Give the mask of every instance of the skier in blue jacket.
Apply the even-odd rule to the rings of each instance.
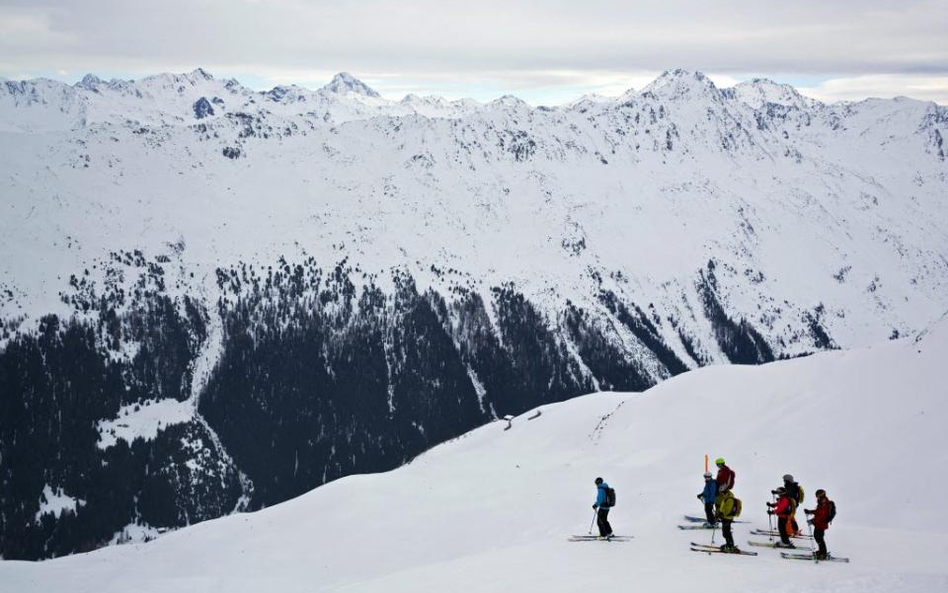
[[[597,486],[597,496],[596,501],[593,505],[593,509],[597,509],[597,523],[601,537],[609,539],[613,536],[613,531],[608,521],[608,515],[610,508],[608,496],[609,485],[603,481],[602,477],[597,477],[595,483]]]
[[[715,509],[714,507],[717,496],[718,486],[716,481],[710,472],[704,473],[705,485],[703,492],[697,495],[698,499],[704,502],[707,521],[707,525],[714,526],[716,523]]]

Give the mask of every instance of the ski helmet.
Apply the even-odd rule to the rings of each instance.
[[[783,481],[786,482],[793,482],[793,476],[789,474],[787,474],[783,476]]]
[[[598,476],[595,480],[595,484],[598,485],[602,484],[603,482],[603,478],[599,477]]]
[[[820,489],[815,492],[815,493],[817,497],[825,496],[826,494],[825,490],[821,489]]]
[[[715,464],[718,465],[724,465],[725,463],[725,462],[724,458],[720,458],[720,457],[715,460]]]
[[[706,472],[703,474],[704,478],[708,479],[712,478],[712,476],[711,472]]]

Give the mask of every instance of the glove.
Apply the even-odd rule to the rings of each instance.
[[[773,515],[774,513],[774,511],[772,510],[768,510],[767,513],[769,515]]]
[[[768,507],[774,507],[775,505],[775,504],[771,502],[767,502],[766,505]]]
[[[593,509],[597,509],[598,507],[598,505],[597,504],[593,504],[592,507]]]
[[[804,508],[804,512],[806,515],[810,515],[814,513],[814,511],[813,510],[805,509]]]
[[[807,522],[809,525],[813,525],[814,523],[815,522],[811,519],[808,519]]]
[[[698,494],[697,497],[697,499],[701,500],[702,498],[702,494]]]
[[[778,494],[778,491],[777,490],[773,490],[770,492],[774,495]]]

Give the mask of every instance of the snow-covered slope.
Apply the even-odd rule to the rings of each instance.
[[[943,494],[948,485],[942,423],[948,411],[943,385],[943,362],[948,354],[948,327],[945,317],[922,336],[849,352],[834,352],[756,367],[711,367],[679,375],[642,394],[600,393],[545,407],[515,419],[509,431],[498,421],[427,452],[403,468],[385,474],[350,476],[265,511],[207,522],[162,537],[146,545],[124,546],[42,563],[0,562],[0,582],[14,591],[262,591],[495,591],[499,590],[566,591],[633,588],[650,591],[793,591],[934,592],[948,588],[948,569],[944,564]],[[825,488],[840,510],[827,536],[831,552],[853,559],[849,565],[790,562],[763,548],[757,558],[701,555],[687,550],[689,540],[710,540],[709,532],[676,530],[683,513],[701,513],[694,494],[700,490],[703,455],[724,456],[737,473],[735,492],[744,502],[744,524],[735,525],[737,542],[745,543],[751,526],[766,527],[765,503],[784,473],[792,473],[807,491],[809,508],[816,488]],[[617,490],[619,504],[609,517],[617,531],[636,536],[629,543],[569,543],[565,537],[588,530],[596,476],[603,476]]]

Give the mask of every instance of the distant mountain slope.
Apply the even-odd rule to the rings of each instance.
[[[91,75],[73,87],[44,79],[0,84],[0,407],[0,549],[5,557],[45,558],[240,511],[269,506],[344,475],[396,468],[429,447],[496,418],[596,390],[640,390],[688,369],[717,363],[756,363],[910,335],[947,307],[948,265],[948,107],[906,99],[825,105],[764,79],[721,90],[701,73],[676,70],[616,99],[589,97],[559,108],[533,107],[510,95],[485,104],[428,97],[388,101],[347,73],[315,91],[289,85],[259,93],[201,71],[105,82]],[[45,492],[62,493],[62,515],[52,513]]]
[[[413,591],[449,587],[464,593],[512,587],[550,592],[607,589],[626,582],[650,591],[839,590],[922,592],[943,590],[948,581],[943,555],[942,493],[948,484],[939,469],[948,463],[940,422],[948,411],[943,392],[943,362],[948,352],[948,332],[943,319],[921,338],[754,367],[724,366],[701,369],[674,378],[642,394],[597,394],[547,406],[514,419],[510,430],[497,421],[427,452],[407,466],[389,473],[348,477],[270,509],[195,525],[143,546],[125,546],[43,563],[0,562],[0,580],[18,592],[70,589],[100,593],[144,588],[151,591],[218,589],[230,591]],[[815,490],[824,488],[837,505],[838,515],[826,536],[831,553],[851,558],[850,565],[815,565],[782,560],[776,550],[759,549],[759,558],[709,556],[688,551],[688,541],[710,542],[711,532],[677,530],[683,513],[701,513],[695,494],[702,487],[703,455],[723,456],[737,473],[735,492],[743,501],[742,523],[734,526],[737,543],[746,547],[751,529],[768,527],[764,504],[785,473],[791,473],[805,489],[804,508],[812,508]],[[595,476],[603,476],[617,491],[617,506],[609,516],[616,531],[636,536],[627,543],[570,543],[566,536],[589,530]]]

